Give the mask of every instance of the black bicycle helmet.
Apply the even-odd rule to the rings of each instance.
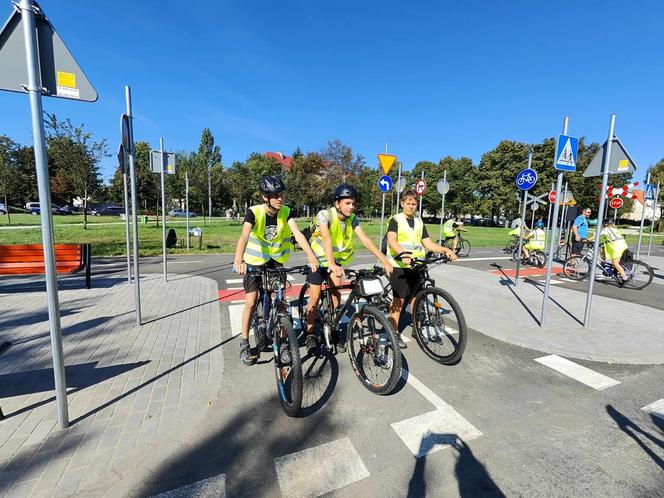
[[[276,196],[287,189],[282,179],[277,176],[272,175],[262,176],[260,183],[260,190],[263,195],[268,196]]]
[[[357,199],[358,193],[356,189],[352,186],[348,184],[344,183],[336,187],[334,193],[334,197],[335,201],[345,198],[350,198]]]

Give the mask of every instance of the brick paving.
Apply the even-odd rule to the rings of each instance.
[[[141,279],[143,325],[137,328],[133,306],[134,292],[124,279],[97,276],[90,291],[68,284],[59,292],[71,428],[59,431],[54,395],[49,332],[45,292],[35,289],[35,279],[1,279],[0,284],[0,342],[10,341],[13,346],[0,357],[0,405],[6,417],[0,424],[0,496],[59,496],[108,494],[114,479],[140,465],[140,455],[153,450],[181,425],[194,426],[201,408],[215,399],[221,386],[223,366],[217,284],[209,278],[178,275],[165,284],[160,276],[149,275]]]

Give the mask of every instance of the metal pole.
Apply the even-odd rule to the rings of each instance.
[[[526,209],[528,197],[528,192],[524,191],[522,206],[522,211],[521,215],[522,219],[520,226],[520,232],[518,249],[517,256],[517,262],[515,277],[515,287],[517,287],[519,278],[521,258],[522,245],[523,241],[525,222]]]
[[[560,226],[560,233],[556,236],[559,241],[562,235],[565,229],[565,220],[567,211],[566,198],[568,191],[568,182],[565,182],[564,191],[563,193]]]
[[[140,279],[139,256],[138,227],[138,209],[136,175],[134,155],[135,151],[133,133],[133,122],[132,109],[131,90],[129,85],[125,86],[126,106],[126,113],[129,118],[129,135],[130,147],[128,152],[129,156],[132,214],[132,227],[134,275],[134,288],[137,326],[140,326],[142,321],[141,316]]]
[[[127,262],[127,268],[128,284],[131,284],[131,251],[130,232],[129,201],[129,197],[127,185],[127,178],[126,165],[123,174],[124,201],[125,221],[125,232],[126,240]]]
[[[398,171],[397,192],[397,201],[396,199],[397,207],[397,211],[399,211],[400,207],[400,202],[401,184],[401,180],[402,166],[400,162],[399,164]]]
[[[660,182],[658,181],[657,189],[655,197],[653,201],[653,213],[649,238],[649,242],[647,256],[650,257],[651,250],[652,244],[654,227],[658,201],[660,192]]]
[[[641,250],[642,239],[644,224],[645,214],[647,201],[645,199],[645,194],[644,196],[644,202],[642,206],[642,214],[640,224],[639,235],[635,259],[639,259],[640,250]],[[647,176],[646,185],[650,184],[650,171]]]
[[[532,205],[531,208],[532,212],[531,223],[531,231],[534,227],[535,219],[535,213],[536,209],[532,209],[533,207]]]
[[[207,169],[208,177],[208,205],[209,211],[208,215],[210,223],[211,223],[212,212],[211,211],[212,207],[211,192],[211,174],[209,165],[206,165]]]
[[[442,243],[443,221],[444,217],[445,195],[444,190],[442,194],[441,209],[440,231],[439,243]],[[444,174],[443,182],[446,183],[446,176],[447,172],[445,169]]]
[[[615,126],[615,114],[611,114],[610,125],[605,153],[603,159],[603,163],[602,167],[603,175],[599,209],[593,251],[593,255],[586,302],[584,320],[584,327],[588,327],[590,322],[590,318],[592,299],[600,240],[600,234],[602,225],[605,201],[605,193],[607,189],[608,181],[610,158]]]
[[[185,172],[186,207],[186,247],[188,251],[190,249],[189,220],[189,187],[188,172]]]
[[[164,171],[166,167],[166,158],[164,150],[163,137],[160,140],[161,166],[160,180],[161,182],[161,196],[162,218],[162,241],[163,263],[163,272],[164,282],[167,282],[167,259],[166,236],[165,201],[165,188]]]
[[[549,201],[547,208],[548,213],[547,214],[547,223],[545,235],[545,248],[547,247],[549,240],[551,236],[549,233],[550,227],[552,210],[551,209],[551,204]],[[553,182],[551,185],[550,191],[552,191],[554,186]]]
[[[552,217],[552,236],[549,245],[549,253],[547,256],[546,276],[544,293],[540,321],[540,327],[544,326],[546,317],[546,313],[548,302],[550,286],[551,274],[553,263],[553,257],[555,248],[554,243],[557,243],[556,231],[558,218],[559,205],[559,201],[561,193],[563,176],[563,172],[559,170],[556,183],[556,200]],[[566,116],[563,123],[563,129],[562,134],[566,135],[568,130],[569,118]],[[557,160],[554,156],[554,162]]]
[[[381,219],[380,232],[380,236],[378,242],[378,247],[380,248],[382,243],[383,235],[384,214],[385,206],[385,193],[383,193],[382,196],[382,202]]]
[[[47,301],[56,398],[59,427],[64,430],[69,424],[65,374],[57,281],[51,206],[50,182],[46,152],[41,93],[42,91],[34,7],[32,0],[21,0],[20,7],[23,25],[27,71],[28,75],[27,88],[30,103],[33,139],[40,208],[42,240],[44,254]]]
[[[420,197],[419,202],[420,200],[419,211],[419,215],[421,219],[422,217],[422,212],[423,198],[423,194],[418,197]],[[425,175],[423,170],[421,174],[421,179],[423,180]]]

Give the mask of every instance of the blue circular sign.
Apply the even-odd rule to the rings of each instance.
[[[536,184],[537,180],[537,173],[533,169],[527,168],[518,173],[516,177],[516,183],[517,187],[521,190],[528,190],[532,188]]]
[[[393,182],[391,178],[387,175],[382,175],[384,176],[381,176],[378,182],[379,189],[383,192],[388,192],[392,189],[393,185]]]

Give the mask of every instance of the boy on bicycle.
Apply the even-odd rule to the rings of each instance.
[[[460,218],[457,219],[451,218],[443,224],[443,236],[446,241],[450,239],[454,239],[453,246],[453,250],[456,251],[458,247],[460,235],[459,232],[464,231],[468,231],[463,227],[463,223]]]
[[[237,243],[234,261],[234,269],[243,276],[243,286],[245,293],[245,303],[242,318],[242,336],[240,342],[240,359],[244,365],[253,365],[258,357],[251,354],[248,338],[251,318],[256,302],[261,279],[260,275],[247,272],[248,268],[264,266],[268,268],[282,267],[288,259],[293,249],[291,239],[292,235],[308,257],[309,263],[313,271],[317,271],[318,261],[308,242],[299,229],[289,207],[283,204],[286,187],[283,181],[278,176],[263,176],[260,182],[260,189],[264,203],[250,207],[246,213],[241,234]]]
[[[306,345],[307,349],[314,349],[318,346],[316,337],[313,333],[317,307],[321,292],[321,285],[328,277],[333,287],[340,287],[344,273],[342,267],[347,265],[352,261],[354,254],[354,234],[358,237],[364,246],[374,255],[378,257],[388,274],[392,272],[392,266],[386,258],[365,233],[354,213],[358,195],[357,191],[353,186],[343,183],[334,190],[334,206],[319,212],[316,217],[316,228],[311,237],[310,242],[313,251],[318,259],[319,267],[318,271],[309,273],[306,280],[309,284],[309,305],[307,311],[307,326]],[[334,307],[338,307],[340,302],[340,295],[338,290],[333,290],[332,298]],[[344,352],[346,348],[342,338],[338,337],[335,341],[338,352]]]
[[[612,220],[608,219],[604,219],[602,224],[603,226],[600,232],[600,241],[603,245],[605,259],[612,262],[613,266],[620,277],[620,281],[624,282],[627,278],[620,262],[623,253],[628,249],[628,245],[623,235],[619,229],[615,227]]]
[[[399,347],[403,349],[407,347],[399,331],[399,321],[404,302],[410,291],[416,289],[419,284],[419,272],[411,267],[413,259],[421,259],[425,257],[425,250],[446,255],[450,261],[455,261],[457,257],[455,252],[432,241],[422,220],[415,216],[418,205],[417,195],[414,189],[408,189],[402,195],[400,203],[403,211],[390,219],[387,232],[388,251],[387,258],[394,267],[390,279],[393,295],[393,299],[390,309],[390,321],[397,335]],[[413,306],[414,296],[411,302],[411,314],[414,314]]]
[[[527,242],[523,247],[523,252],[526,259],[530,257],[529,250],[544,252],[545,250],[545,240],[544,223],[541,221],[539,221],[534,224],[535,229],[527,233],[524,238]]]

